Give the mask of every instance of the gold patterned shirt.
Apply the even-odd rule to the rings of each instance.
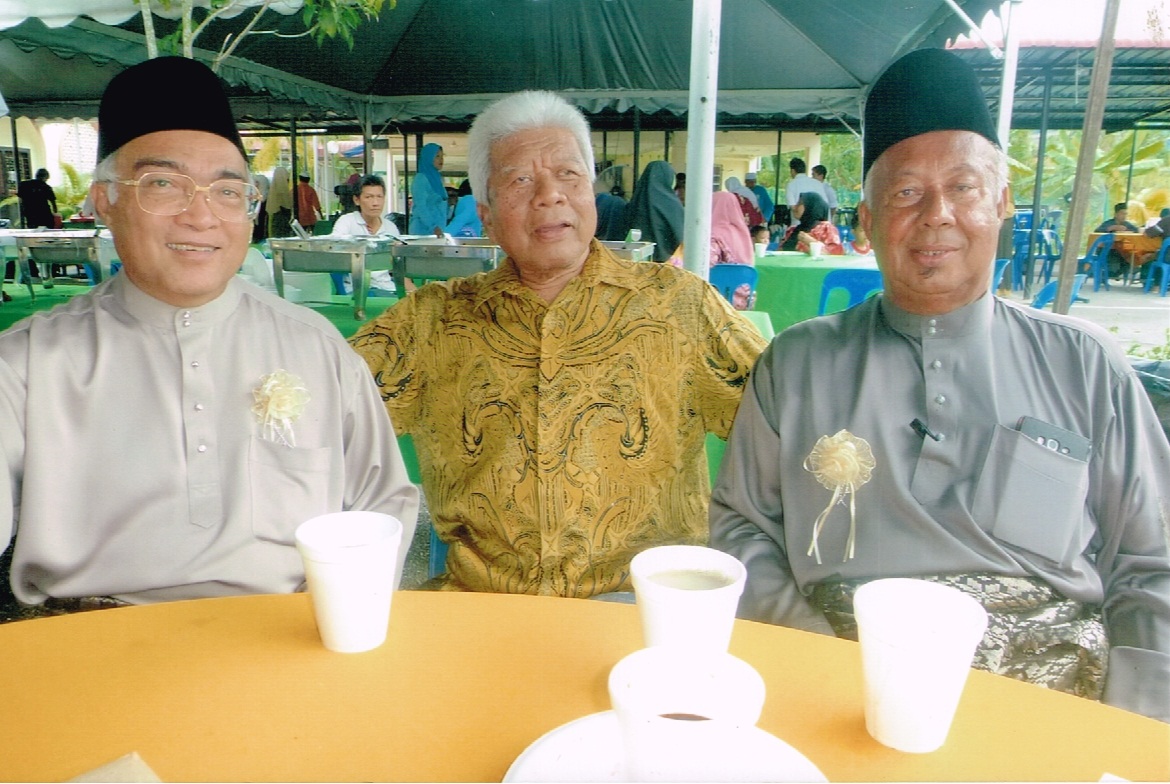
[[[628,563],[637,551],[659,544],[706,544],[709,482],[704,443],[707,430],[726,438],[752,365],[766,341],[701,278],[667,265],[619,260],[595,241],[581,273],[549,304],[522,283],[510,259],[493,272],[426,285],[360,329],[350,341],[371,367],[397,432],[413,435],[425,493],[438,536],[449,543],[445,588],[580,597],[629,588]]]

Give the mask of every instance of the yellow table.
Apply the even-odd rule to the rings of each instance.
[[[4,715],[0,780],[61,781],[136,750],[164,781],[499,781],[520,752],[546,731],[584,715],[609,709],[605,678],[614,663],[641,645],[636,607],[584,600],[499,595],[401,592],[395,595],[388,641],[378,650],[361,654],[332,654],[320,645],[307,595],[215,599],[94,612],[0,625],[0,710]],[[737,621],[730,652],[750,662],[767,680],[768,694],[760,725],[804,753],[832,780],[1097,780],[1106,772],[1134,780],[1170,780],[1170,726],[1092,702],[980,672],[972,673],[947,745],[931,755],[904,754],[879,745],[864,732],[857,644],[778,627]]]

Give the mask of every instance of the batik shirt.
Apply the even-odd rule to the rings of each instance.
[[[397,429],[414,437],[427,501],[438,533],[450,545],[445,586],[454,589],[577,596],[627,589],[630,557],[649,546],[670,543],[706,544],[709,482],[704,445],[706,431],[726,437],[751,366],[765,342],[707,283],[690,273],[666,265],[621,261],[595,242],[581,273],[549,304],[523,285],[510,259],[490,273],[425,286],[361,329],[351,341],[368,362]]]

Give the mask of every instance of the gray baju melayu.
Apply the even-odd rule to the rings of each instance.
[[[810,598],[817,586],[879,577],[986,574],[1040,579],[1068,599],[1101,608],[1110,646],[1104,702],[1170,720],[1170,544],[1166,527],[1170,498],[1170,450],[1144,390],[1110,336],[1092,324],[987,297],[941,317],[919,317],[900,310],[880,295],[845,312],[800,323],[783,332],[760,357],[739,410],[711,502],[711,544],[740,558],[748,567],[748,582],[739,612],[744,617],[830,633],[833,628]],[[818,540],[823,564],[807,554],[815,521],[833,496],[803,465],[818,439],[844,429],[870,443],[876,460],[871,480],[856,491],[857,527],[856,558],[843,562],[850,523],[848,502],[834,507]],[[1016,431],[1016,423],[1025,414],[1092,439],[1092,453],[1087,463],[1050,451]],[[919,418],[939,440],[919,434],[909,423]]]
[[[0,337],[0,546],[6,547],[15,533],[12,585],[17,598],[32,605],[53,597],[110,596],[133,603],[247,593],[293,592],[305,578],[292,535],[298,523],[321,513],[351,509],[380,511],[399,517],[405,528],[400,560],[404,559],[417,519],[418,493],[407,477],[388,416],[366,366],[323,317],[234,278],[220,297],[198,308],[176,308],[148,296],[121,273],[89,293],[17,324]],[[261,377],[282,369],[302,380],[310,398],[303,411],[282,434],[266,429],[252,409]]]

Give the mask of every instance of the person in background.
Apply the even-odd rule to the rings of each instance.
[[[1144,231],[1145,235],[1149,237],[1170,237],[1170,208],[1163,208],[1160,212],[1159,216],[1151,226],[1147,227]]]
[[[56,225],[54,215],[57,211],[57,201],[54,190],[48,183],[50,175],[47,169],[41,168],[36,171],[34,178],[19,183],[17,193],[20,203],[22,223],[27,228],[52,228]]]
[[[745,187],[757,197],[757,205],[762,215],[764,220],[750,225],[754,226],[760,223],[766,225],[771,222],[774,212],[774,203],[769,193],[767,188],[757,183],[757,172],[747,172],[745,175]]]
[[[792,210],[791,221],[793,226],[799,217],[795,215],[794,209],[802,193],[811,192],[818,195],[827,202],[827,195],[823,183],[807,175],[807,165],[803,159],[798,157],[793,157],[789,164],[791,178],[786,187],[786,204]]]
[[[838,206],[838,202],[835,190],[827,181],[827,169],[824,165],[819,164],[812,166],[812,178],[821,183],[825,193],[825,199],[829,209],[829,221],[835,223],[835,217]]]
[[[823,244],[822,254],[827,255],[845,255],[845,249],[841,242],[837,229],[828,219],[828,205],[821,196],[812,192],[806,192],[801,194],[793,210],[793,215],[798,223],[789,229],[779,249],[788,251],[793,250],[808,253],[812,242],[819,242]]]
[[[90,192],[124,267],[118,274],[64,304],[21,321],[0,336],[0,547],[11,548],[11,589],[23,607],[11,609],[19,617],[109,606],[253,593],[303,591],[306,576],[293,537],[298,524],[317,515],[350,509],[384,512],[403,521],[400,569],[415,528],[419,493],[407,476],[392,428],[369,372],[326,318],[247,283],[237,273],[245,258],[259,201],[226,95],[216,74],[197,60],[161,56],[127,68],[110,81],[99,106],[99,161]]]
[[[1138,232],[1138,227],[1128,220],[1128,206],[1126,202],[1120,202],[1114,205],[1114,213],[1113,217],[1102,222],[1094,231],[1095,233]],[[1108,253],[1107,259],[1109,275],[1114,278],[1121,277],[1128,269],[1130,262],[1118,250],[1111,248]]]
[[[685,207],[686,183],[686,172],[680,172],[676,174],[674,190],[680,201]]]
[[[738,199],[734,194],[726,191],[712,193],[712,212],[709,263],[711,267],[727,264],[754,266],[755,256],[752,238],[743,222]],[[750,310],[755,303],[751,286],[745,283],[737,287],[733,294],[732,303],[736,310]]]
[[[989,627],[975,654],[974,666],[1168,721],[1170,711],[1170,446],[1139,378],[1112,336],[1094,324],[994,296],[989,292],[1001,224],[1008,204],[1007,157],[998,146],[998,132],[973,69],[950,51],[926,48],[901,57],[877,79],[865,104],[863,124],[864,198],[858,213],[875,249],[885,291],[843,312],[803,321],[777,335],[752,372],[712,495],[711,544],[739,558],[747,566],[747,582],[739,607],[744,617],[855,639],[852,595],[857,587],[876,578],[903,577],[942,583],[969,594],[988,609]]]
[[[868,235],[861,223],[857,212],[855,211],[851,219],[851,227],[852,239],[845,243],[846,252],[858,255],[872,255],[873,251]]]
[[[469,179],[464,179],[458,189],[456,205],[452,219],[446,228],[446,233],[454,237],[483,237],[483,226],[478,216],[476,200],[472,193]]]
[[[603,241],[624,241],[629,229],[628,202],[618,194],[621,186],[613,179],[618,171],[617,167],[609,167],[601,172],[594,181],[595,205],[597,216],[597,227],[595,233],[596,238]]]
[[[765,341],[703,278],[671,266],[618,259],[595,239],[594,161],[589,126],[579,111],[554,93],[531,91],[509,95],[480,112],[468,133],[469,173],[486,234],[507,253],[497,269],[467,278],[429,283],[359,329],[350,342],[367,361],[398,430],[413,437],[436,533],[449,545],[445,573],[435,581],[435,588],[585,597],[630,590],[629,563],[635,553],[658,544],[705,544],[708,471],[704,446],[707,432],[726,434],[751,363]]]
[[[409,224],[409,235],[431,235],[442,237],[447,224],[448,196],[442,180],[441,170],[444,162],[442,146],[434,143],[428,143],[423,146],[418,155],[418,171],[413,180],[411,188],[412,202]]]
[[[310,184],[310,177],[306,174],[301,174],[298,178],[296,197],[297,201],[297,219],[304,229],[311,234],[315,226],[323,215],[318,195],[315,188]]]
[[[289,170],[283,167],[275,167],[267,201],[267,208],[269,219],[268,236],[272,238],[286,238],[294,236],[291,226],[293,205],[293,192]]]
[[[771,233],[768,226],[762,224],[750,227],[750,233],[753,244],[761,244],[770,245],[772,242],[771,237]]]
[[[684,226],[684,208],[673,189],[676,174],[670,164],[664,161],[652,161],[646,167],[639,178],[627,209],[627,228],[641,230],[641,242],[655,242],[652,259],[657,262],[667,262],[682,243]]]
[[[265,175],[257,173],[253,175],[253,182],[260,193],[261,199],[253,227],[252,243],[260,243],[267,239],[268,233],[268,214],[267,210],[268,198],[271,186],[270,180]]]
[[[746,227],[766,222],[765,217],[760,210],[757,195],[743,185],[737,177],[730,177],[725,180],[724,186],[726,191],[733,193],[738,198]]]
[[[341,214],[334,224],[330,236],[354,237],[369,236],[399,236],[400,232],[385,210],[386,192],[384,179],[377,175],[363,175],[356,184],[356,192],[351,198],[358,210]],[[370,288],[390,292],[396,290],[390,270],[375,270],[370,272]],[[349,273],[332,273],[339,288],[343,293],[352,293],[352,279]],[[408,289],[413,287],[408,283]]]

